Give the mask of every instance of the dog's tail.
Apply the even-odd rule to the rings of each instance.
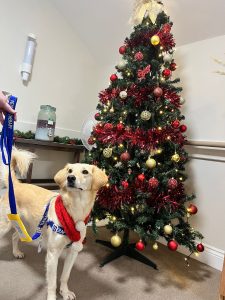
[[[30,165],[32,162],[36,157],[37,156],[33,153],[25,150],[16,149],[18,148],[14,147],[13,146],[11,164],[11,168],[12,178],[14,182],[18,182],[15,172],[17,170],[22,177],[26,175]],[[6,186],[8,185],[8,168],[1,161],[0,166],[0,180],[3,185]]]

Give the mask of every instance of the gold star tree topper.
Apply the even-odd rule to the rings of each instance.
[[[158,14],[162,12],[163,10],[163,5],[160,1],[154,0],[136,0],[134,6],[134,8],[132,16],[130,20],[130,23],[134,25],[137,25],[141,23],[146,15],[146,13],[149,17],[152,23],[155,24]]]

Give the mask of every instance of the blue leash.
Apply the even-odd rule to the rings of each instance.
[[[48,213],[51,199],[46,207],[42,218],[39,224],[35,233],[31,238],[28,233],[20,217],[17,213],[16,201],[11,173],[11,160],[13,143],[14,129],[14,117],[11,113],[6,113],[1,136],[0,143],[3,163],[8,166],[8,172],[9,170],[8,179],[8,191],[9,203],[11,212],[8,216],[18,233],[20,237],[21,241],[30,242],[39,238],[42,233],[42,229],[47,222],[48,227],[49,226],[54,229],[55,232],[65,235],[65,233],[62,227],[56,225],[51,221],[48,222]],[[11,95],[8,100],[9,105],[15,110],[17,102],[17,97]]]
[[[9,184],[8,192],[9,194],[9,199],[10,209],[12,214],[17,214],[17,211],[15,197],[12,179],[11,174],[11,166],[10,168],[12,149],[13,144],[14,126],[14,117],[11,113],[6,113],[3,127],[1,136],[1,140],[0,145],[1,143],[2,159],[4,164],[8,166],[9,170],[9,178],[8,176]],[[8,102],[9,100],[9,104],[14,110],[16,107],[17,101],[17,97],[13,96],[10,96]]]

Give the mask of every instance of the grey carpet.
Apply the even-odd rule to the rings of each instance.
[[[209,267],[194,260],[191,260],[191,266],[187,268],[184,262],[184,256],[178,253],[171,252],[165,247],[160,245],[159,250],[154,252],[149,245],[143,253],[153,260],[158,264],[159,270],[157,271],[145,265],[125,257],[119,259],[101,269],[97,266],[105,256],[112,251],[99,245],[95,244],[95,237],[89,227],[87,243],[83,252],[79,255],[71,274],[69,285],[76,293],[78,300],[95,300],[99,299],[104,300],[145,300],[149,299],[156,300],[162,299],[181,300],[214,300],[218,299],[218,289],[220,276],[220,272]],[[46,299],[45,281],[45,252],[38,254],[36,247],[23,244],[22,247],[26,256],[24,260],[17,260],[12,257],[11,244],[8,237],[0,241],[0,300],[42,300]],[[110,236],[104,228],[100,229],[99,237],[104,239]],[[63,259],[61,258],[58,271],[61,272]],[[62,299],[59,295],[57,299]]]

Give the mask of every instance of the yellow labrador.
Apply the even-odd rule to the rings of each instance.
[[[76,164],[68,164],[54,176],[55,181],[59,186],[63,204],[69,214],[76,223],[85,219],[92,209],[98,189],[106,184],[108,179],[104,172],[97,167],[91,165],[78,163]],[[21,217],[28,226],[28,232],[35,232],[44,212],[45,206],[50,202],[47,218],[52,221],[57,226],[61,225],[56,215],[55,208],[56,194],[48,190],[29,184],[21,183],[16,177],[13,171],[13,179],[18,211]],[[52,230],[53,229],[46,225],[42,233],[47,245],[46,265],[47,269],[46,273],[47,281],[47,300],[56,300],[57,270],[58,260],[62,252],[68,244],[72,244],[70,240],[66,235],[62,235]],[[74,292],[70,291],[67,285],[71,270],[77,256],[83,247],[82,243],[86,235],[86,226],[81,226],[80,233],[81,239],[77,242],[73,242],[71,247],[66,249],[67,253],[61,278],[60,292],[64,300],[71,300],[76,298]],[[16,166],[20,173],[25,174],[34,156],[29,152],[14,149],[12,159],[12,168],[14,170]],[[7,215],[9,212],[8,198],[7,193],[0,200],[0,238],[12,229],[12,225],[8,220]],[[18,245],[19,239],[18,233],[14,231],[12,240],[13,248],[13,255],[17,258],[23,258],[24,254],[20,250]],[[6,174],[3,174],[4,180],[7,184]],[[5,169],[1,165],[1,170]]]

